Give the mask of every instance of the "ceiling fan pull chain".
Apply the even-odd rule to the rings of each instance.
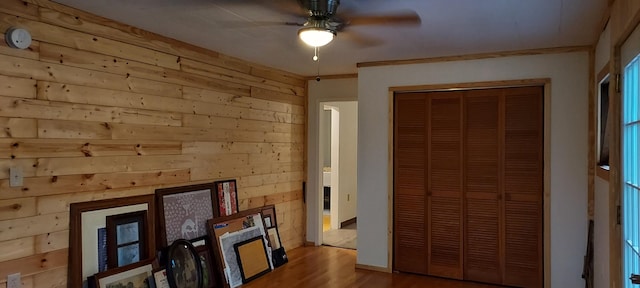
[[[314,60],[312,61],[318,61],[318,49],[319,49],[316,45],[314,48],[314,55],[312,59]]]
[[[315,60],[317,64],[317,72],[316,81],[320,82],[319,67],[319,56],[318,58],[319,51],[319,47],[315,47],[315,54],[313,58],[314,62]]]

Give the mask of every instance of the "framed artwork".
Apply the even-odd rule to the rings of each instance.
[[[208,235],[206,225],[208,219],[212,219],[218,213],[213,183],[202,184],[160,189],[156,189],[156,197],[158,205],[158,239],[162,247],[167,247],[173,242],[178,239],[185,239],[189,240]]]
[[[269,261],[265,244],[262,236],[257,236],[250,239],[234,244],[234,249],[236,253],[238,265],[240,269],[243,284],[251,281],[271,271],[271,267]]]
[[[219,216],[228,216],[237,213],[239,209],[236,180],[232,179],[233,180],[215,181],[216,192],[216,196],[218,203]]]
[[[265,228],[277,227],[277,221],[276,217],[275,206],[273,205],[267,205],[269,206],[264,206],[261,211],[263,217],[264,225],[265,223]]]
[[[153,195],[137,196],[76,203],[70,204],[69,260],[68,271],[68,279],[69,287],[81,287],[87,283],[87,279],[103,269],[108,269],[108,254],[106,250],[106,217],[140,211],[155,211],[155,203]],[[147,239],[153,239],[155,232],[155,220],[152,212],[148,212],[145,220],[148,225],[141,231]],[[149,241],[144,249],[144,255],[155,255],[155,241]]]
[[[147,219],[147,211],[138,211],[116,215],[111,215],[106,218],[108,263],[108,267],[120,267],[137,262],[148,257],[146,248],[148,240],[143,232],[147,230],[146,217]]]
[[[199,257],[202,269],[203,288],[211,288],[218,287],[218,278],[215,273],[214,268],[214,263],[211,254],[210,248],[205,238],[201,240],[197,241],[191,241]]]
[[[268,228],[267,231],[268,238],[271,246],[272,260],[273,265],[275,268],[279,267],[288,262],[288,260],[285,249],[282,245],[278,230],[278,228],[274,226],[275,227]]]
[[[212,219],[208,221],[209,242],[212,247],[213,260],[215,264],[216,275],[222,275],[222,282],[226,281],[227,285],[231,287],[235,287],[242,284],[242,280],[233,246],[236,243],[258,236],[266,238],[266,232],[261,212],[261,208],[253,208],[228,216],[223,216]]]
[[[112,269],[110,269],[104,272],[97,273],[95,276],[95,287],[100,288],[146,288],[155,286],[155,282],[153,276],[153,259],[147,259],[147,260]]]
[[[98,232],[98,272],[102,272],[106,271],[108,266],[107,251],[107,235],[106,228],[99,228],[97,232]]]
[[[165,267],[160,269],[155,269],[153,273],[156,288],[170,288],[167,277],[166,271]]]
[[[272,249],[278,249],[282,247],[282,246],[279,234],[277,227],[270,227],[272,228],[267,228],[267,232],[271,246]]]
[[[183,288],[202,288],[203,286],[202,268],[200,258],[193,245],[188,241],[184,239],[178,239],[171,244],[167,251],[166,262],[166,273],[168,281],[170,287]]]

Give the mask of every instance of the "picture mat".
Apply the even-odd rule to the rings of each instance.
[[[258,236],[265,237],[264,230],[262,227],[255,226],[242,230],[226,234],[220,237],[220,247],[222,251],[223,260],[225,268],[224,270],[230,285],[232,288],[243,284],[239,264],[238,266],[234,244],[239,243]]]
[[[162,269],[162,270],[153,273],[153,274],[156,286],[156,288],[170,288],[167,277],[166,273],[166,269]]]
[[[82,241],[83,239],[82,252],[82,280],[84,284],[87,278],[99,272],[98,269],[98,256],[99,252],[97,246],[83,245],[87,243],[98,243],[97,229],[106,227],[106,217],[108,216],[140,211],[148,211],[148,204],[144,203],[140,204],[89,211],[81,213]]]
[[[238,243],[234,245],[237,251],[237,255],[242,273],[244,276],[245,281],[269,271],[270,271],[270,266],[267,257],[265,243],[263,237],[258,237],[249,242],[243,243]]]
[[[272,223],[271,216],[265,216],[264,219],[265,225],[268,229],[269,228],[273,226]]]
[[[144,274],[146,279],[151,277],[153,268],[151,263],[143,266],[139,267],[120,273],[109,276],[103,278],[98,280],[100,284],[99,288],[107,288],[111,284],[115,282],[119,282],[118,279],[122,280]]]
[[[276,227],[272,227],[267,229],[269,238],[270,239],[271,247],[273,250],[281,248],[281,244],[278,231]]]

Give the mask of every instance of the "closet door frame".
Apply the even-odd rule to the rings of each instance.
[[[396,93],[409,92],[424,92],[454,90],[462,90],[492,88],[505,88],[529,86],[543,86],[544,90],[543,109],[544,113],[543,142],[544,147],[543,170],[543,276],[544,287],[550,287],[551,282],[550,247],[550,166],[550,118],[551,112],[550,108],[551,98],[551,78],[539,78],[537,79],[528,79],[497,81],[462,83],[404,86],[390,87],[388,95],[389,105],[388,131],[390,136],[388,142],[388,157],[389,167],[394,167],[394,106],[394,98]],[[388,265],[393,271],[394,248],[393,219],[394,211],[393,194],[394,184],[394,173],[393,169],[389,169],[387,177],[388,181],[388,226],[388,257],[387,259]]]

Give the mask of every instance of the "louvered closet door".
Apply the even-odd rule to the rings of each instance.
[[[542,230],[543,152],[543,87],[510,88],[505,95],[505,118],[504,183],[505,205],[504,209],[505,221],[505,271],[503,284],[521,287],[542,287],[543,274],[542,263]]]
[[[524,87],[477,90],[418,93],[407,93],[396,96],[394,136],[394,270],[520,287],[542,287],[542,269],[543,113],[543,87]]]
[[[395,98],[394,159],[394,269],[407,272],[426,274],[427,270],[426,212],[426,191],[425,187],[427,142],[426,141],[426,96],[422,95],[404,95]]]
[[[464,279],[498,284],[502,282],[500,238],[501,223],[500,206],[501,201],[500,182],[500,120],[500,89],[470,91],[465,99],[464,111],[465,115],[464,178],[465,211],[464,216],[465,221],[464,274]]]
[[[463,279],[462,266],[463,257],[462,250],[462,166],[462,131],[461,118],[462,92],[431,92],[428,104],[428,144],[427,165],[428,225],[428,270],[430,275],[459,279]]]

